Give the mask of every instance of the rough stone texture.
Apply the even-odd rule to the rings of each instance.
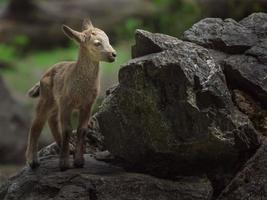
[[[246,53],[248,55],[250,55],[257,58],[260,63],[267,63],[267,52],[266,48],[267,44],[267,39],[261,39],[263,40],[259,40],[259,42],[254,46],[247,50]]]
[[[242,25],[251,30],[257,35],[259,39],[262,39],[267,37],[267,14],[265,13],[253,13],[239,22]]]
[[[256,43],[257,43],[258,39],[256,35],[253,31],[238,23],[232,19],[227,19],[223,20],[219,18],[206,18],[197,23],[184,33],[184,39],[206,47],[218,49],[225,52],[234,53],[241,53],[248,49]]]
[[[135,39],[136,43],[132,48],[132,57],[134,58],[139,57],[150,54],[160,52],[164,50],[173,48],[178,45],[177,44],[182,42],[182,41],[174,37],[158,33],[152,34],[149,32],[142,30],[138,29],[135,33]],[[142,48],[139,47],[142,46]]]
[[[104,136],[107,149],[116,156],[124,159],[129,162],[145,168],[152,171],[156,170],[157,174],[164,173],[179,173],[183,171],[206,170],[227,160],[229,164],[237,160],[240,151],[256,148],[259,144],[257,133],[246,116],[241,113],[234,107],[229,90],[226,85],[224,74],[219,66],[215,64],[214,59],[209,55],[209,51],[195,44],[176,40],[168,36],[141,31],[137,31],[137,41],[133,51],[137,52],[148,53],[149,55],[136,58],[123,65],[119,73],[119,85],[110,91],[96,117],[99,123],[100,129]],[[153,42],[151,52],[147,50],[147,45]],[[153,53],[161,50],[163,52]],[[171,41],[173,45],[168,45]]]
[[[230,19],[223,20],[215,18],[210,18],[202,20],[194,25],[189,30],[184,33],[184,38],[189,41],[199,44],[205,47],[211,48],[210,52],[215,59],[216,63],[220,64],[226,75],[227,80],[231,87],[238,88],[251,94],[260,101],[264,105],[266,105],[267,85],[266,73],[267,71],[267,36],[266,32],[267,22],[267,14],[263,13],[254,13],[242,20],[238,23]],[[236,49],[239,45],[241,51]],[[232,54],[240,54],[238,55],[230,55]]]
[[[233,55],[224,60],[224,68],[226,75],[227,78],[232,87],[241,88],[250,94],[251,94],[265,105],[267,106],[267,66],[264,62],[264,64],[260,63],[259,62],[255,57],[243,55]]]
[[[210,200],[212,195],[212,189],[211,184],[207,178],[203,177],[180,177],[173,181],[155,178],[148,175],[126,172],[122,169],[96,160],[91,157],[87,153],[85,169],[71,169],[63,173],[59,171],[58,164],[58,158],[54,156],[47,157],[43,157],[41,161],[41,167],[34,171],[26,167],[20,172],[6,183],[0,189],[0,199],[7,200],[15,199],[20,200],[43,200],[52,199],[57,200],[61,199],[68,200],[72,200],[76,199],[83,200],[126,200],[124,199],[134,200]]]
[[[6,87],[4,81],[0,76],[0,136],[0,163],[18,163],[24,161],[24,151],[26,145],[27,135],[29,120],[29,116],[24,108],[12,97]]]
[[[219,200],[261,200],[267,199],[267,180],[266,176],[267,172],[267,141],[266,138],[262,145],[254,156],[246,163],[244,167],[237,175],[222,193],[218,199]]]

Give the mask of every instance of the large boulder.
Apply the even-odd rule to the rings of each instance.
[[[212,55],[225,71],[227,81],[231,88],[236,88],[244,90],[258,99],[261,103],[266,105],[267,89],[267,81],[266,77],[267,67],[267,50],[266,46],[267,42],[267,36],[266,32],[267,22],[267,14],[263,13],[254,13],[239,22],[234,21],[231,19],[227,19],[223,21],[221,19],[213,18],[204,19],[194,25],[184,33],[184,39],[201,45],[202,46],[209,48]],[[235,48],[239,47],[243,50],[241,51]]]
[[[253,13],[239,22],[242,25],[247,28],[251,30],[257,35],[259,39],[266,38],[267,36],[267,14],[265,13]]]
[[[96,116],[99,122],[100,130],[104,136],[107,149],[116,156],[121,158],[145,170],[156,171],[158,175],[162,175],[196,171],[201,170],[209,170],[215,166],[221,165],[226,160],[229,165],[237,161],[241,151],[254,150],[259,144],[258,136],[249,119],[235,108],[222,71],[220,67],[210,55],[208,50],[196,44],[181,41],[171,37],[138,30],[136,34],[136,44],[134,48],[135,56],[140,56],[123,65],[119,73],[119,85],[111,90],[108,94]],[[152,49],[147,48],[149,43]]]
[[[251,30],[232,19],[227,19],[223,20],[219,18],[206,18],[195,24],[189,30],[185,31],[184,35],[184,39],[209,48],[214,48],[223,51],[231,53],[241,53],[248,49],[256,43],[257,43],[258,39],[255,33]]]
[[[58,166],[58,157],[54,156],[42,157],[40,168],[34,171],[27,167],[13,177],[0,188],[0,199],[11,200],[11,199],[24,200],[46,200],[50,199],[61,200],[73,200],[77,199],[82,200],[126,200],[124,199],[134,200],[210,200],[212,195],[212,186],[208,179],[204,177],[181,177],[175,180],[168,180],[160,179],[147,175],[142,174],[125,172],[122,168],[118,167],[102,162],[96,160],[87,154],[85,168],[81,169],[71,169],[61,173]]]
[[[29,115],[24,107],[17,101],[13,98],[7,89],[5,84],[2,78],[0,76],[0,128],[1,126],[0,133],[0,163],[20,163],[24,161],[24,155],[27,139],[27,134],[29,123]]]
[[[263,104],[267,106],[267,77],[266,79],[267,71],[267,62],[265,63],[260,63],[258,59],[253,56],[245,55],[232,55],[225,59],[224,62],[224,68],[226,75],[227,78],[232,87],[239,88],[240,88],[253,95],[256,99],[260,100]],[[264,50],[267,50],[266,46]]]
[[[198,43],[204,47],[208,48],[211,55],[224,71],[228,86],[232,90],[233,96],[236,96],[235,91],[238,90],[245,94],[245,96],[250,96],[255,101],[259,108],[253,115],[249,115],[255,126],[260,128],[266,135],[267,107],[267,78],[266,80],[267,72],[267,36],[266,32],[267,22],[267,13],[254,13],[237,23],[230,20],[226,20],[218,27],[218,21],[222,22],[220,19],[212,18],[202,20],[194,25],[193,27],[184,33],[184,38],[189,41]],[[242,51],[236,50],[234,47],[237,41],[242,42],[243,46]],[[223,46],[220,46],[218,41],[225,41]],[[235,26],[240,28],[232,28],[234,22]],[[249,36],[247,34],[248,32],[253,35]],[[225,34],[222,34],[222,30],[224,30]],[[240,104],[236,106],[240,108]],[[228,23],[232,21],[233,23]]]

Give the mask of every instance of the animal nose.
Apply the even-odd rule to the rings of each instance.
[[[113,52],[111,53],[114,58],[118,55],[117,54],[116,52]]]

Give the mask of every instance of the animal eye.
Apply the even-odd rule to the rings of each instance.
[[[97,41],[93,44],[98,47],[102,45],[100,41]]]

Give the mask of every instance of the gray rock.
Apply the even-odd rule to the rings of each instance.
[[[211,184],[206,177],[181,177],[174,180],[169,180],[159,179],[148,175],[126,172],[121,168],[102,162],[95,160],[87,154],[85,168],[81,169],[71,169],[61,173],[58,167],[58,158],[54,156],[46,157],[42,157],[41,162],[41,167],[34,171],[26,167],[15,176],[9,179],[9,181],[0,187],[0,199],[7,200],[15,199],[18,200],[44,200],[53,199],[72,200],[76,199],[83,200],[87,199],[98,200],[126,200],[124,199],[134,200],[210,200],[212,195],[212,189]]]
[[[24,107],[17,101],[13,98],[7,89],[5,83],[0,76],[0,128],[1,126],[0,133],[0,152],[1,156],[0,159],[0,163],[20,163],[24,161],[24,155],[27,138],[27,134],[29,122],[29,115]]]
[[[255,45],[245,52],[248,55],[250,55],[257,58],[259,62],[263,64],[267,64],[267,39],[263,39],[261,40]]]
[[[218,49],[225,52],[232,53],[242,53],[249,48],[257,43],[258,39],[256,35],[253,31],[238,23],[232,19],[227,19],[223,20],[218,18],[206,18],[195,24],[189,30],[185,31],[184,36],[183,36],[185,40],[210,48]]]
[[[259,144],[258,136],[249,119],[244,115],[235,109],[221,69],[210,55],[209,51],[198,45],[192,43],[180,41],[167,50],[157,53],[150,52],[144,49],[144,43],[136,41],[135,52],[147,52],[149,55],[131,60],[122,67],[119,73],[119,85],[110,92],[96,116],[100,126],[100,130],[104,136],[107,149],[113,154],[145,170],[151,171],[155,170],[158,175],[162,175],[189,172],[201,170],[208,170],[214,166],[224,163],[230,164],[237,160],[240,151],[256,148]],[[149,42],[156,41],[154,46],[158,46],[163,49],[169,48],[161,44],[171,39],[167,36],[143,32],[145,36],[142,40],[142,31],[137,31],[138,37],[142,42],[150,37]]]
[[[239,22],[241,24],[247,28],[253,31],[258,37],[258,38],[262,39],[267,37],[267,14],[265,13],[253,13]]]
[[[239,88],[247,92],[262,102],[263,105],[267,106],[267,65],[260,63],[259,62],[257,58],[251,56],[243,55],[234,55],[224,60],[224,68],[227,79],[229,83],[232,87]],[[266,50],[266,46],[264,49]]]
[[[140,57],[146,55],[160,52],[164,50],[174,48],[172,47],[178,46],[176,45],[182,42],[182,41],[174,37],[158,33],[152,34],[149,32],[144,30],[138,29],[135,33],[135,39],[136,43],[132,48],[132,58]]]
[[[237,175],[222,193],[217,200],[243,200],[247,199],[256,200],[260,200],[267,199],[267,180],[266,176],[267,172],[267,141],[265,140],[262,145],[254,156],[249,160],[241,171]]]

